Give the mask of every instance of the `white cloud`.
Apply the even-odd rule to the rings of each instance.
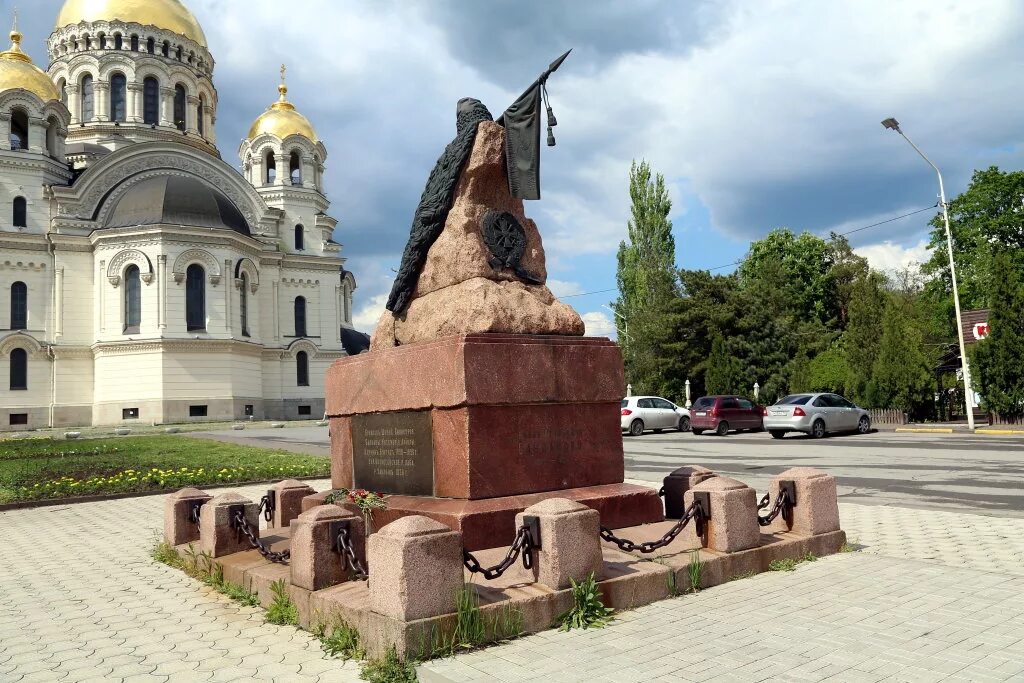
[[[601,312],[595,312],[582,313],[582,318],[585,324],[586,330],[585,334],[590,337],[607,337],[616,338],[616,328],[609,316]]]
[[[386,292],[372,297],[353,314],[353,325],[357,330],[365,332],[372,335],[382,314],[384,311],[388,296]]]
[[[585,291],[579,283],[549,278],[546,284],[556,298],[578,295]]]
[[[908,247],[897,244],[887,240],[881,243],[863,246],[853,249],[855,253],[866,258],[872,268],[881,271],[890,275],[909,266],[919,265],[931,258],[927,240],[923,239],[916,244]]]

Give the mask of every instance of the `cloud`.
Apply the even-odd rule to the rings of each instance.
[[[931,251],[928,246],[928,240],[922,239],[916,244],[908,247],[900,245],[888,240],[881,243],[863,246],[855,249],[855,253],[866,258],[872,268],[891,275],[910,266],[915,266],[923,263],[931,258]]]
[[[585,324],[586,329],[585,336],[598,337],[606,337],[617,338],[616,328],[609,316],[602,312],[588,312],[581,316]]]
[[[388,296],[386,293],[378,294],[373,296],[357,309],[353,316],[353,325],[356,330],[362,331],[372,335],[382,314],[384,312]]]
[[[583,293],[584,289],[579,283],[559,280],[549,278],[546,284],[556,298],[560,298],[570,296],[574,296]]]

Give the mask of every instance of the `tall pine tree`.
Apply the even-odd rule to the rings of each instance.
[[[918,418],[927,406],[933,406],[933,395],[935,381],[933,374],[933,363],[925,351],[923,335],[914,315],[911,302],[897,295],[890,295],[881,320],[881,335],[868,392],[871,407],[898,409]]]
[[[671,341],[671,328],[668,313],[678,290],[675,266],[675,245],[669,216],[672,205],[662,174],[653,175],[646,161],[633,162],[630,172],[631,219],[628,224],[628,241],[621,242],[618,253],[617,281],[620,297],[614,304],[619,341],[623,351],[627,379],[638,393],[663,393],[665,368],[669,361],[662,348]]]

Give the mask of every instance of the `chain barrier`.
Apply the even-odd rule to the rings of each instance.
[[[529,525],[524,523],[518,531],[516,537],[505,558],[498,564],[489,568],[484,568],[475,556],[467,550],[463,549],[464,566],[472,573],[481,573],[486,580],[492,580],[501,576],[516,560],[521,553],[524,568],[529,569],[533,568],[534,550],[539,548],[539,544],[534,539]]]
[[[764,527],[768,526],[781,514],[784,520],[790,525],[792,524],[792,509],[796,502],[792,500],[790,489],[781,486],[774,505],[769,513],[765,515],[758,514],[758,522],[760,526]],[[769,507],[770,496],[767,492],[759,503],[758,508],[759,511]]]
[[[274,514],[276,510],[276,495],[274,491],[268,490],[267,494],[262,497],[259,504],[258,514],[262,513],[265,521],[269,523],[273,521]]]
[[[258,533],[258,529],[254,530],[245,519],[244,510],[235,511],[232,521],[232,525],[242,533],[247,539],[250,545],[260,553],[263,557],[272,562],[281,563],[286,563],[290,558],[290,550],[276,552],[269,549],[259,538]]]
[[[197,526],[200,524],[200,515],[202,506],[205,501],[197,501],[192,504],[189,510],[189,521],[193,524]]]
[[[368,571],[362,563],[357,558],[354,547],[349,536],[349,529],[343,526],[338,532],[335,542],[335,550],[342,555],[342,561],[352,572],[356,580],[368,580]]]
[[[637,551],[641,553],[651,553],[668,545],[678,536],[692,519],[695,523],[695,530],[698,536],[703,536],[706,522],[710,517],[701,499],[695,499],[678,522],[658,540],[638,543],[615,536],[611,529],[602,526],[600,532],[601,538],[616,545],[619,549],[628,552]]]

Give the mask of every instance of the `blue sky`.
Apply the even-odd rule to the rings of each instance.
[[[672,196],[678,265],[687,268],[712,268],[741,259],[750,241],[779,226],[822,233],[847,230],[931,205],[937,192],[934,175],[903,141],[878,123],[892,114],[943,169],[951,196],[964,188],[973,169],[993,165],[1019,170],[1022,164],[1024,68],[1024,3],[1008,0],[823,3],[806,0],[723,1],[619,0],[425,0],[417,3],[385,0],[185,0],[204,26],[217,64],[214,78],[220,94],[217,128],[221,153],[236,168],[238,143],[253,119],[274,99],[279,63],[289,64],[290,98],[313,121],[330,152],[326,180],[349,268],[357,274],[357,322],[368,331],[377,318],[407,236],[411,216],[433,162],[453,135],[455,102],[463,96],[478,97],[497,115],[556,56],[571,46],[575,51],[550,82],[551,99],[559,120],[557,148],[543,150],[543,200],[526,204],[545,238],[552,289],[561,296],[614,288],[616,246],[626,233],[630,160],[645,158],[666,177]],[[882,269],[925,257],[928,212],[853,235],[854,245]],[[44,43],[61,0],[20,2],[25,45],[39,64],[45,65]],[[585,316],[590,333],[608,334],[611,293],[567,299]],[[14,2],[1,0],[8,15]]]

